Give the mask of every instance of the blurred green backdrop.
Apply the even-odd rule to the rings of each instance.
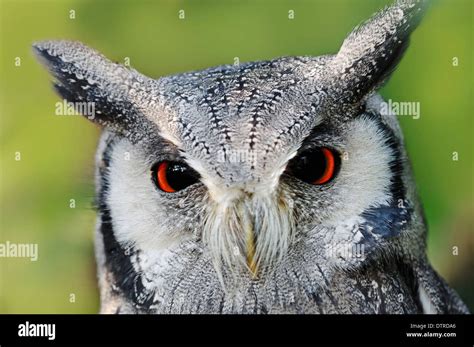
[[[93,196],[93,155],[99,131],[80,117],[54,116],[55,103],[59,100],[52,91],[49,76],[33,57],[30,46],[33,41],[47,39],[78,39],[99,50],[111,59],[122,62],[128,56],[133,67],[146,74],[154,77],[234,62],[234,56],[243,61],[268,59],[284,55],[317,55],[336,52],[346,34],[355,26],[389,1],[377,0],[356,1],[352,0],[202,1],[35,1],[1,0],[0,106],[1,156],[0,179],[1,187],[0,242],[35,243],[39,244],[39,261],[19,258],[0,258],[0,313],[81,313],[98,312],[98,302],[93,251],[94,212],[91,207]],[[435,267],[459,292],[474,310],[473,153],[473,2],[469,0],[444,0],[435,3],[412,38],[412,44],[390,82],[382,90],[383,96],[397,101],[420,101],[422,118],[400,117],[429,224],[429,255]],[[452,255],[453,246],[459,247],[459,256]],[[459,152],[459,161],[452,161],[453,152]],[[15,152],[21,152],[21,161],[15,161]],[[70,199],[76,199],[76,208],[70,208]],[[179,19],[179,10],[184,10],[185,19]],[[290,10],[294,10],[294,19],[287,18]],[[455,56],[460,63],[453,67]]]

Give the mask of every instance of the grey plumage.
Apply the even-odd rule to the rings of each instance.
[[[104,128],[97,154],[97,196],[99,211],[96,243],[102,312],[173,313],[456,313],[467,312],[465,305],[430,266],[425,253],[426,228],[396,117],[380,111],[382,100],[376,92],[396,66],[421,15],[424,1],[399,1],[376,15],[350,34],[337,54],[319,57],[287,57],[266,61],[224,66],[157,79],[149,78],[113,62],[79,42],[49,41],[34,44],[36,52],[54,76],[58,93],[70,102],[93,102],[96,113],[87,117]],[[321,147],[333,148],[342,157],[337,175],[325,185],[311,185],[295,177],[288,168],[305,154]],[[163,161],[177,161],[185,163],[199,174],[200,181],[174,193],[157,190],[150,176],[151,167]]]

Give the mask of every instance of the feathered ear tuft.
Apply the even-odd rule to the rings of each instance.
[[[131,135],[135,126],[145,120],[141,113],[141,108],[146,105],[149,93],[147,89],[154,81],[133,70],[112,62],[96,51],[79,42],[67,41],[44,41],[33,44],[34,50],[40,60],[48,69],[55,79],[54,87],[60,96],[72,104],[90,120],[101,125],[120,131],[127,135]],[[85,103],[92,107],[80,107]]]
[[[350,103],[358,102],[361,98],[372,90],[376,89],[383,84],[397,65],[408,45],[410,33],[417,27],[426,4],[428,0],[398,0],[392,5],[377,13],[370,19],[352,31],[346,39],[330,65],[332,76],[337,76],[339,93],[338,98]]]

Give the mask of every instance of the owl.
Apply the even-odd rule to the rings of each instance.
[[[383,110],[385,103],[377,91],[392,73],[407,47],[410,33],[415,29],[423,11],[424,0],[400,0],[376,14],[349,34],[336,54],[315,57],[301,56],[222,66],[155,79],[147,77],[132,69],[113,62],[79,42],[45,41],[34,44],[34,51],[53,76],[56,93],[102,129],[96,156],[96,202],[98,213],[95,240],[102,313],[346,313],[351,314],[402,313],[468,313],[467,308],[458,296],[433,269],[426,256],[426,226],[396,115]]]

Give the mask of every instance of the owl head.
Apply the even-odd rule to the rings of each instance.
[[[132,69],[110,61],[94,50],[78,42],[48,41],[36,43],[33,48],[54,77],[57,93],[103,130],[97,153],[98,251],[99,264],[115,286],[133,293],[133,300],[144,305],[161,300],[170,286],[206,291],[220,291],[218,283],[259,286],[286,276],[291,280],[291,269],[304,269],[311,283],[315,273],[327,274],[339,268],[352,269],[382,254],[406,254],[408,248],[423,249],[422,215],[418,205],[396,116],[381,110],[385,103],[376,91],[388,79],[407,47],[409,38],[420,17],[422,1],[400,1],[381,11],[348,35],[337,54],[315,57],[286,57],[265,61],[228,65],[156,79],[147,77]],[[343,253],[361,246],[362,256]]]

